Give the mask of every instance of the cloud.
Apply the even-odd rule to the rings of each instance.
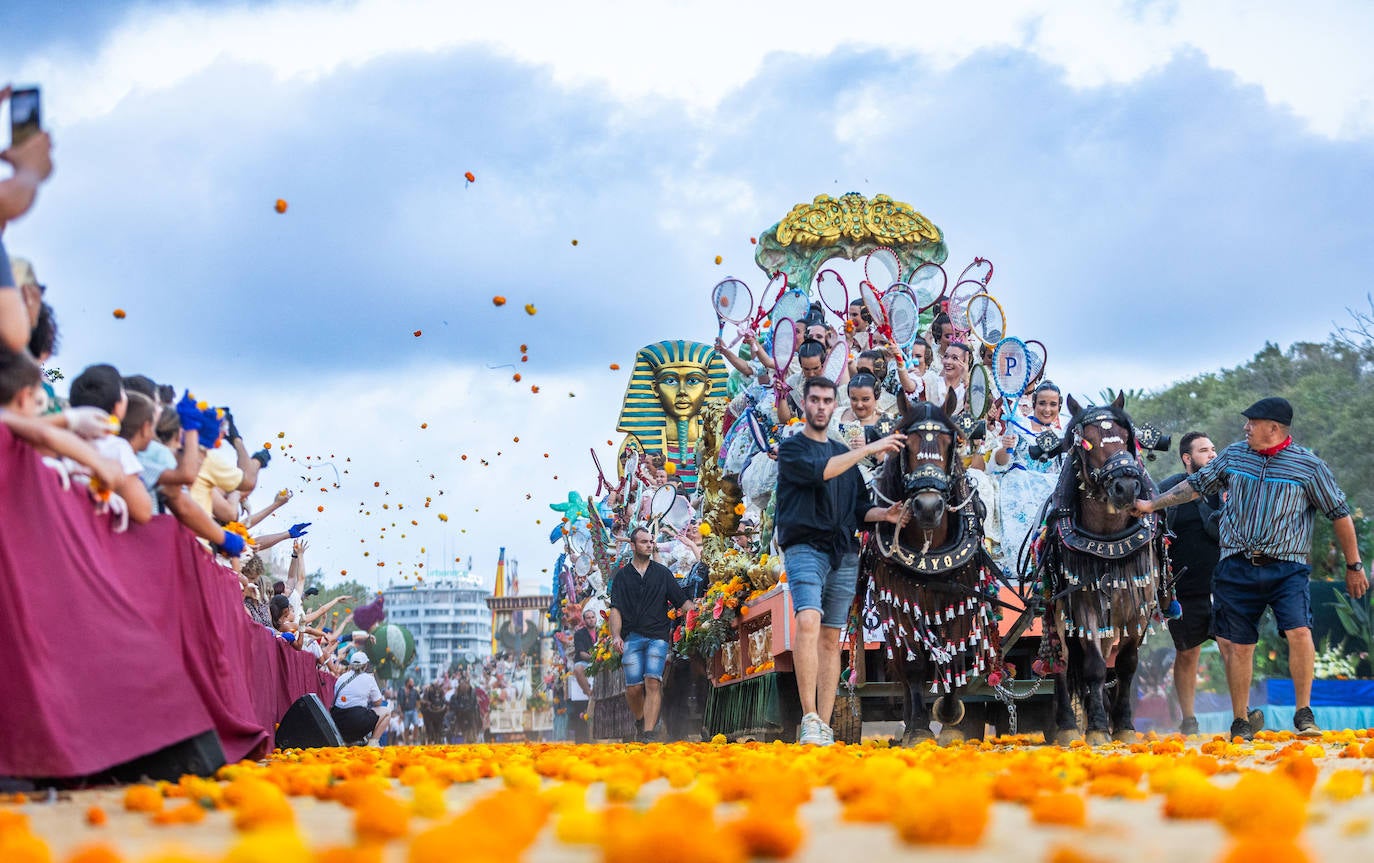
[[[220,62],[264,67],[278,80],[314,80],[390,57],[483,48],[523,64],[548,68],[560,87],[600,86],[622,100],[668,98],[707,110],[753,79],[767,56],[781,51],[818,59],[836,50],[881,50],[895,60],[931,63],[938,69],[950,69],[982,51],[1016,49],[1056,67],[1075,89],[1132,84],[1187,52],[1201,53],[1210,65],[1260,87],[1271,102],[1291,110],[1323,135],[1365,137],[1374,129],[1374,72],[1363,44],[1374,25],[1374,9],[1355,0],[1308,4],[1298,14],[1289,3],[1206,0],[1053,3],[1011,0],[990,9],[981,4],[903,4],[886,11],[880,21],[866,15],[836,15],[832,3],[741,4],[719,0],[649,3],[607,2],[456,5],[438,0],[365,0],[346,4],[297,3],[161,7],[136,5],[99,51],[33,52],[22,66],[25,77],[50,83],[66,96],[70,121],[105,115],[132,93],[173,87]]]

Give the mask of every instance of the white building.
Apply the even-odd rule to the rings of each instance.
[[[406,672],[422,685],[441,676],[454,661],[480,660],[491,655],[491,612],[484,600],[492,594],[470,570],[430,571],[422,584],[405,583],[389,585],[384,591],[387,621],[406,627],[415,636],[416,658]]]

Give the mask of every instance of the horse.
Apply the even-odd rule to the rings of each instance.
[[[481,727],[477,691],[468,680],[464,679],[458,685],[449,703],[449,723],[452,734],[461,736],[464,743],[476,743],[480,737]]]
[[[1073,416],[1055,453],[1067,456],[1056,490],[1044,505],[1039,552],[1034,571],[1040,576],[1044,601],[1044,636],[1036,670],[1054,678],[1056,742],[1063,746],[1082,739],[1072,701],[1077,695],[1086,716],[1086,743],[1096,746],[1116,741],[1136,742],[1133,724],[1133,687],[1139,647],[1158,615],[1168,563],[1165,531],[1158,515],[1135,516],[1134,501],[1153,497],[1154,486],[1137,453],[1135,431],[1120,393],[1110,405],[1081,407],[1071,395],[1066,401]],[[1106,696],[1108,659],[1114,660],[1115,692],[1109,701]],[[1060,645],[1067,647],[1067,662],[1060,652]]]
[[[984,509],[955,450],[959,431],[949,417],[957,405],[952,389],[942,408],[923,401],[912,406],[899,396],[902,414],[893,427],[878,430],[884,434],[899,430],[908,436],[903,450],[886,458],[873,490],[882,503],[902,503],[907,515],[902,524],[876,523],[862,552],[856,602],[863,603],[871,582],[877,616],[884,628],[886,658],[903,691],[904,746],[932,738],[925,688],[935,696],[934,715],[942,723],[941,744],[964,739],[956,727],[965,713],[958,693],[974,679],[1001,670],[998,630],[989,598],[997,594],[994,579],[998,569],[984,548],[982,522]]]

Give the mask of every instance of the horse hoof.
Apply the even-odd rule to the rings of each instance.
[[[1133,744],[1139,742],[1140,734],[1132,728],[1124,728],[1113,731],[1112,739],[1117,742],[1128,744]]]
[[[1097,730],[1093,729],[1088,731],[1085,738],[1088,746],[1095,747],[1107,745],[1111,742],[1111,736],[1104,730]]]
[[[951,695],[945,695],[938,698],[934,705],[935,718],[944,726],[951,726],[956,725],[963,721],[966,711],[963,701]]]
[[[922,743],[934,741],[936,739],[934,733],[928,728],[917,728],[908,733],[904,734],[902,741],[902,747],[913,747]]]
[[[1061,729],[1056,733],[1055,740],[1055,744],[1061,747],[1067,747],[1075,742],[1082,741],[1083,737],[1077,729]]]
[[[937,741],[940,746],[949,746],[954,744],[961,743],[966,739],[964,733],[956,728],[952,727],[946,727],[941,730]]]

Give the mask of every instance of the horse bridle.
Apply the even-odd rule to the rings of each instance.
[[[1128,425],[1126,431],[1127,437],[1122,441],[1124,448],[1114,453],[1101,465],[1096,468],[1089,468],[1086,456],[1081,455],[1081,472],[1085,485],[1085,491],[1092,492],[1089,486],[1101,489],[1114,480],[1123,478],[1142,479],[1143,474],[1134,450],[1134,436]],[[1110,410],[1098,409],[1088,413],[1069,430],[1073,435],[1075,446],[1082,446],[1085,440],[1083,433],[1084,427],[1094,423],[1108,424],[1112,427],[1120,428],[1121,422]]]
[[[899,463],[902,474],[903,490],[908,501],[918,494],[933,492],[938,493],[948,508],[953,487],[953,481],[949,473],[943,468],[944,454],[940,454],[941,466],[930,463],[918,463],[914,469],[908,470],[908,448],[902,446]],[[903,430],[907,435],[918,434],[925,434],[928,440],[935,435],[950,435],[951,441],[958,439],[955,430],[933,419],[917,421]]]

